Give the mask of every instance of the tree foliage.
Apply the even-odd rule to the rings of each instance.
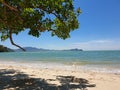
[[[15,34],[17,35],[18,34],[22,31],[29,30],[29,32],[28,34],[33,36],[35,37],[39,37],[41,33],[46,31],[50,32],[52,36],[57,36],[60,38],[65,39],[69,37],[70,37],[69,33],[79,27],[79,23],[78,22],[77,17],[81,12],[80,8],[79,7],[76,11],[74,8],[73,3],[74,0],[0,0],[0,30],[1,40],[3,41],[9,38],[12,44],[24,50],[23,48],[18,45],[15,44],[12,38],[12,35]]]
[[[13,52],[13,50],[3,46],[4,45],[0,45],[0,52]]]

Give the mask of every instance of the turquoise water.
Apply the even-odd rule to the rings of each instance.
[[[39,52],[16,52],[4,53],[0,53],[0,61],[4,61],[8,62],[8,63],[12,61],[13,62],[19,62],[23,63],[21,62],[32,63],[37,63],[37,64],[42,62],[43,63],[49,63],[53,64],[52,63],[68,65],[84,66],[98,68],[114,68],[118,70],[120,70],[120,51],[43,51]]]

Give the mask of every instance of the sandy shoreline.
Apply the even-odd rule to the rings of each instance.
[[[66,70],[58,68],[36,68],[20,66],[19,64],[17,65],[0,64],[0,90],[28,90],[32,89],[39,90],[82,90],[80,89],[89,90],[120,90],[120,74],[119,74],[101,73],[89,71],[79,70],[81,71]],[[8,82],[5,82],[5,81],[7,77]],[[22,83],[22,87],[20,81],[23,81]],[[13,82],[12,84],[10,83]],[[22,77],[22,80],[21,79]],[[7,84],[9,85],[6,85]]]

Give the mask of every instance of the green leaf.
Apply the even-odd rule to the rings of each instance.
[[[12,30],[12,34],[17,34],[18,36],[21,31],[25,31],[29,29],[30,29],[28,35],[31,35],[35,37],[39,37],[41,33],[47,31],[51,32],[51,35],[54,36],[56,35],[57,36],[60,38],[65,39],[70,37],[69,33],[74,30],[75,30],[79,27],[79,23],[77,19],[78,14],[82,12],[81,11],[79,7],[76,11],[74,8],[73,1],[75,0],[44,0],[46,1],[40,0],[5,0],[6,3],[6,5],[3,5],[2,3],[4,0],[0,0],[0,33],[1,35],[1,31],[4,30],[4,32],[2,32],[1,40],[5,40],[10,37],[9,36],[8,34],[7,36],[7,32],[11,30]],[[9,4],[9,8],[8,6]],[[12,7],[14,8],[11,8]]]

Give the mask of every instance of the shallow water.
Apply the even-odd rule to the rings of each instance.
[[[4,53],[0,53],[0,61],[4,62],[4,63],[8,64],[12,62],[14,63],[18,63],[25,66],[43,67],[46,68],[58,67],[61,68],[63,67],[67,69],[72,69],[79,70],[81,69],[97,71],[108,72],[120,73],[120,51],[42,51],[40,52],[16,52]]]

